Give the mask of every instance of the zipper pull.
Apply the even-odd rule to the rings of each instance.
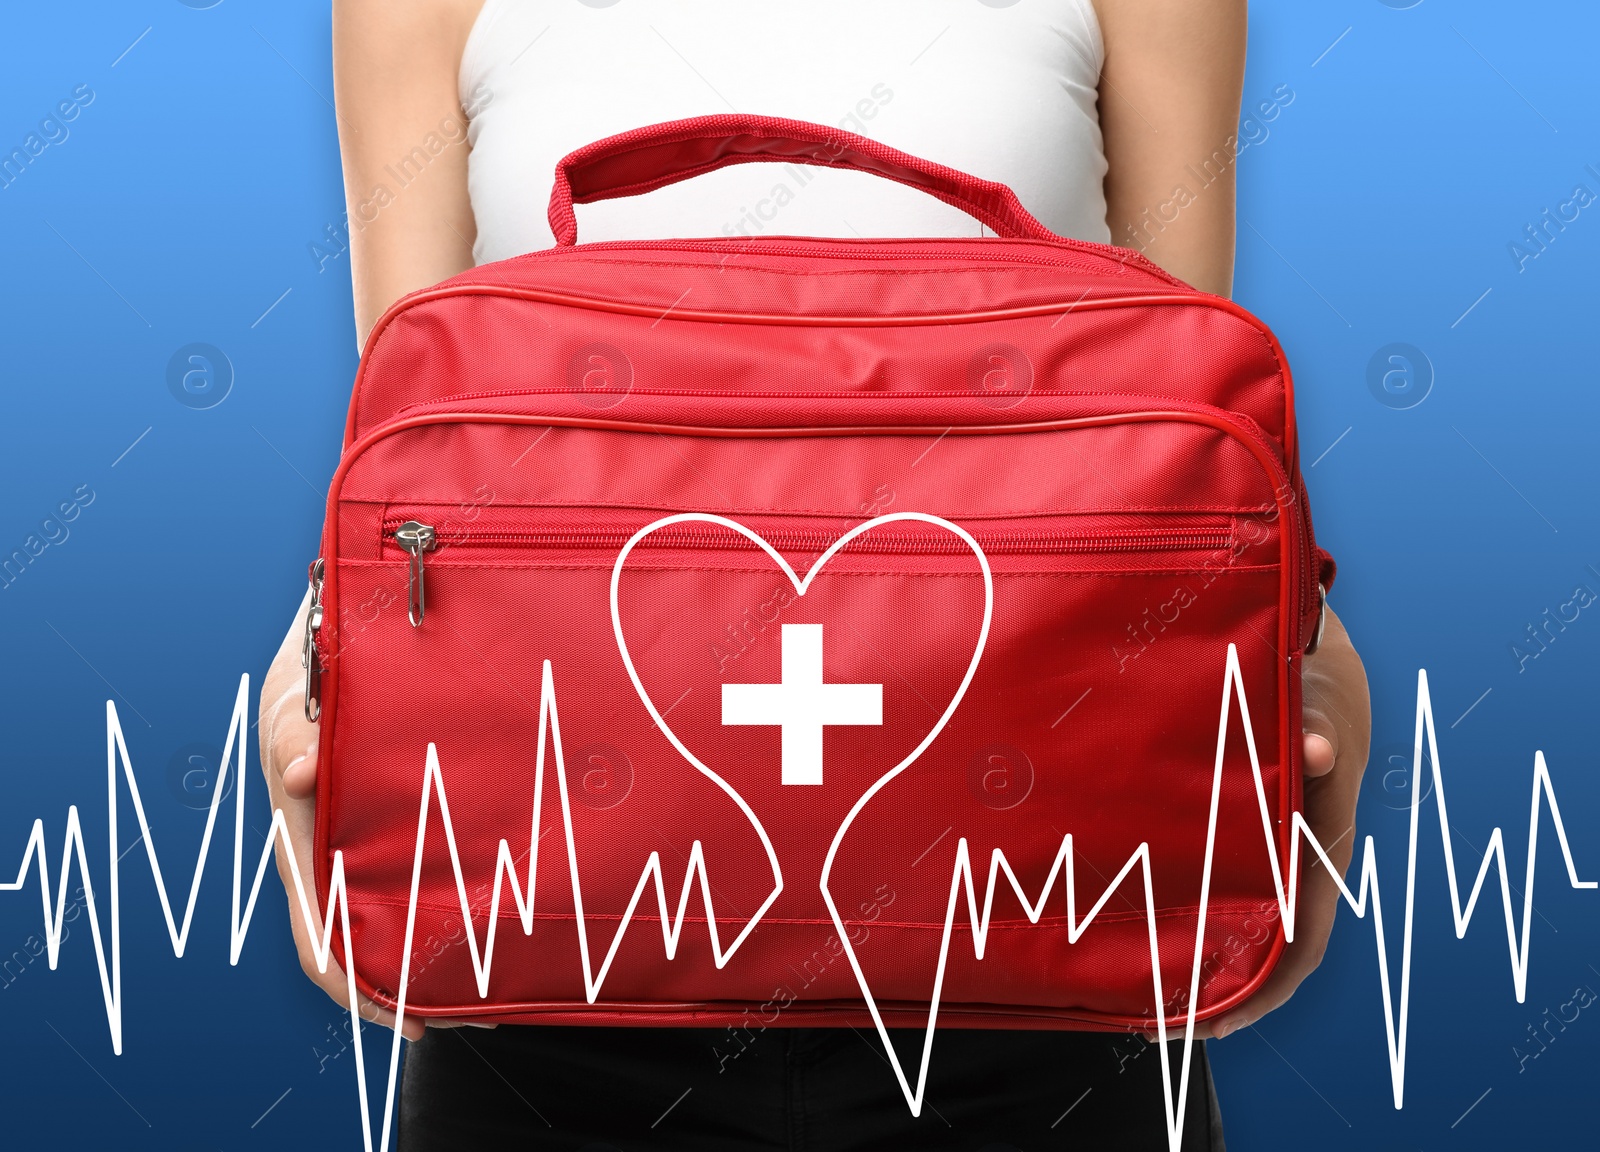
[[[414,520],[400,525],[394,532],[395,541],[410,554],[408,619],[413,627],[421,626],[425,610],[425,589],[424,554],[437,546],[437,534],[433,527]]]
[[[314,723],[319,719],[321,709],[320,698],[322,664],[316,644],[316,638],[323,621],[322,591],[324,578],[324,561],[320,557],[311,565],[310,582],[312,598],[307,614],[302,650],[302,666],[307,672],[304,705],[304,713],[307,720]]]

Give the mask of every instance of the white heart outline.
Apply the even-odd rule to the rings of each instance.
[[[836,553],[861,534],[888,523],[915,521],[934,525],[954,534],[968,546],[979,562],[984,582],[984,614],[974,651],[961,682],[943,713],[917,746],[903,759],[865,790],[853,805],[830,844],[821,875],[820,890],[902,1086],[909,1098],[909,1088],[828,886],[832,865],[845,834],[867,801],[920,757],[947,725],[963,699],[985,651],[992,619],[994,596],[992,571],[980,545],[963,527],[937,516],[918,512],[900,512],[875,517],[852,528],[832,544],[810,567],[803,579],[759,533],[734,520],[712,513],[678,513],[657,519],[637,530],[621,549],[613,566],[609,598],[612,624],[621,659],[638,696],[663,735],[688,762],[717,785],[736,803],[760,838],[774,875],[774,888],[725,952],[720,948],[708,881],[702,887],[715,966],[722,969],[784,889],[781,866],[766,830],[740,793],[690,752],[661,715],[639,677],[624,637],[619,610],[619,582],[626,562],[635,545],[657,530],[679,523],[711,523],[736,531],[760,547],[789,578],[798,595],[804,597],[814,577]],[[691,858],[700,858],[700,843],[697,839],[691,850]],[[934,990],[935,1006],[940,989]],[[930,1014],[930,1046],[933,1019]]]

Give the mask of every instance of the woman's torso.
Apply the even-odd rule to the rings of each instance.
[[[461,100],[471,115],[469,189],[478,228],[475,259],[482,264],[553,244],[545,212],[555,161],[580,145],[644,124],[728,111],[792,117],[840,127],[1013,188],[1027,208],[1059,234],[1103,242],[1108,239],[1102,183],[1106,167],[1095,101],[1103,50],[1091,0],[814,0],[755,4],[737,0],[579,0],[487,0],[468,38],[460,73]],[[580,237],[585,240],[728,235],[976,235],[982,227],[958,210],[906,187],[859,173],[756,163],[735,166],[642,196],[580,207]]]
[[[474,258],[482,264],[552,245],[546,209],[556,160],[585,144],[644,124],[728,111],[792,117],[840,127],[1013,188],[1026,208],[1059,235],[1107,242],[1097,88],[1104,52],[1091,0],[741,0],[486,0],[462,55],[459,96],[470,117],[469,193],[478,229]],[[939,1118],[916,1127],[871,1040],[845,1030],[784,1030],[725,1076],[718,1029],[573,1030],[507,1027],[482,1038],[438,1029],[407,1049],[399,1140],[404,1152],[518,1142],[529,1147],[613,1147],[600,1141],[646,1138],[663,1148],[729,1146],[741,1136],[776,1146],[804,1127],[810,1147],[1007,1147],[1063,1124],[1060,1138],[1128,1148],[1167,1147],[1155,1057],[1124,1076],[1129,1057],[1109,1034],[960,1032],[943,1039],[930,1076]],[[733,235],[941,236],[979,234],[982,226],[959,210],[893,182],[833,169],[745,163],[637,197],[579,207],[580,240]],[[1220,1119],[1202,1046],[1183,1147],[1222,1150]],[[1091,1087],[1100,1105],[1078,1109]]]

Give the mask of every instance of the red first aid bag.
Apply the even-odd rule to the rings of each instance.
[[[1315,639],[1332,562],[1314,545],[1299,468],[1288,369],[1272,333],[1237,305],[1186,286],[1130,251],[1053,236],[1006,189],[832,128],[764,117],[719,115],[642,128],[578,149],[559,164],[549,210],[556,247],[472,270],[398,302],[372,330],[358,374],[313,584],[307,708],[320,710],[315,876],[324,907],[347,900],[355,976],[367,996],[415,1015],[616,1024],[910,1025],[1011,1027],[1122,1028],[1221,1012],[1261,985],[1284,946],[1270,848],[1284,859],[1299,792],[1301,658]],[[995,237],[848,240],[774,236],[576,244],[575,204],[646,192],[724,165],[755,161],[834,166],[902,182],[967,211]],[[1217,732],[1232,645],[1259,762],[1259,792],[1237,700]]]

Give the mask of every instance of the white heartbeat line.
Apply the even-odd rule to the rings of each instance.
[[[976,958],[983,958],[998,879],[1002,871],[1031,923],[1038,923],[1059,874],[1064,876],[1069,943],[1075,943],[1135,867],[1139,866],[1145,902],[1169,1149],[1178,1152],[1186,1107],[1230,706],[1236,699],[1252,771],[1277,901],[1288,943],[1295,939],[1301,840],[1309,844],[1358,918],[1366,916],[1370,896],[1395,1108],[1402,1109],[1407,1038],[1423,742],[1426,734],[1457,939],[1464,938],[1492,863],[1497,864],[1515,994],[1519,1004],[1525,1000],[1541,791],[1549,807],[1572,888],[1593,890],[1598,882],[1579,879],[1543,752],[1535,753],[1520,941],[1518,937],[1502,831],[1496,826],[1463,910],[1456,873],[1437,737],[1425,669],[1419,670],[1399,1006],[1394,1006],[1373,836],[1365,837],[1358,892],[1353,894],[1299,810],[1292,814],[1288,883],[1286,891],[1236,648],[1229,643],[1218,733],[1177,1097],[1174,1103],[1148,841],[1139,845],[1082,920],[1078,921],[1072,834],[1066,834],[1036,903],[1030,901],[1002,849],[993,849],[983,906],[979,912],[967,839],[958,840],[950,893],[916,1087],[911,1087],[827,885],[836,852],[870,792],[852,809],[834,838],[822,872],[822,893],[894,1072],[914,1116],[920,1114],[957,905],[964,889]]]
[[[835,852],[870,792],[859,801],[834,837],[820,887],[912,1114],[920,1113],[957,905],[964,891],[977,959],[983,958],[998,879],[1002,871],[1032,923],[1037,923],[1059,875],[1065,884],[1069,943],[1075,943],[1137,865],[1145,898],[1169,1147],[1178,1150],[1186,1104],[1228,719],[1236,700],[1246,741],[1285,935],[1294,940],[1301,839],[1308,842],[1358,918],[1372,910],[1395,1106],[1403,1105],[1423,741],[1426,734],[1457,937],[1464,938],[1492,864],[1497,867],[1516,999],[1525,1001],[1541,794],[1549,808],[1572,888],[1593,889],[1598,883],[1579,879],[1543,752],[1535,752],[1520,940],[1502,834],[1496,826],[1464,907],[1456,877],[1444,785],[1426,673],[1419,670],[1411,811],[1399,1002],[1394,1005],[1373,837],[1365,837],[1358,892],[1352,893],[1300,813],[1293,815],[1288,884],[1284,883],[1236,650],[1228,648],[1177,1099],[1173,1098],[1148,842],[1140,844],[1082,920],[1078,919],[1072,835],[1066,835],[1037,901],[1030,902],[1002,850],[994,849],[980,913],[967,840],[959,839],[916,1089],[910,1087],[827,885]],[[237,774],[229,964],[237,964],[276,842],[283,844],[299,907],[320,972],[328,970],[335,917],[341,921],[344,956],[353,957],[342,851],[333,853],[328,908],[319,926],[298,867],[282,810],[275,809],[242,912],[248,675],[240,683],[181,925],[176,921],[114,704],[107,700],[107,787],[110,926],[103,935],[76,804],[69,807],[60,875],[52,911],[43,819],[35,820],[14,882],[0,883],[0,891],[21,891],[36,859],[49,967],[56,968],[65,917],[65,898],[73,860],[79,868],[114,1053],[123,1051],[117,784],[119,754],[175,955],[183,957],[230,764]],[[592,969],[551,664],[543,662],[531,843],[538,843],[546,743],[553,746],[587,1000],[593,1004],[648,884],[654,881],[666,957],[673,960],[697,875],[717,966],[723,966],[760,917],[753,917],[726,951],[721,948],[702,846],[697,839],[691,850],[675,919],[671,917],[659,853],[651,852],[598,973]],[[381,1133],[377,1148],[389,1145],[417,907],[431,797],[436,792],[480,996],[487,998],[503,881],[509,881],[524,934],[532,934],[537,851],[530,851],[526,891],[520,889],[508,840],[501,838],[485,938],[481,955],[436,750],[428,745]],[[374,1151],[354,968],[347,964],[346,978],[365,1151]]]

